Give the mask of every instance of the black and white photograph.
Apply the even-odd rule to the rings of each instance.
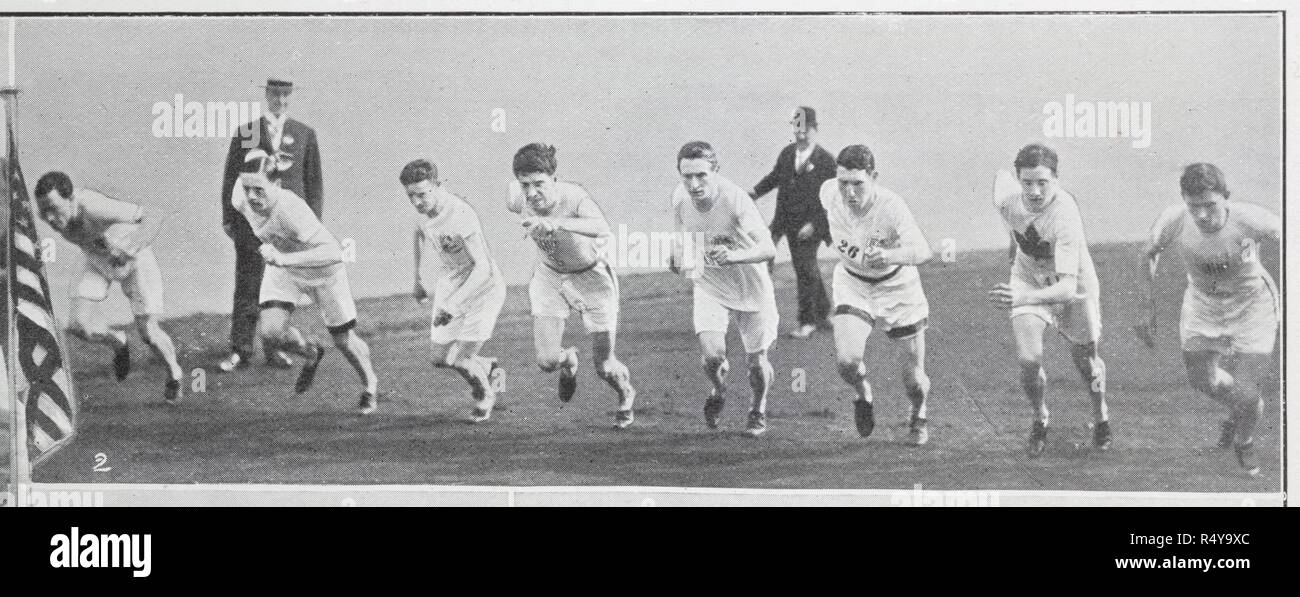
[[[0,504],[31,506],[1286,506],[1285,289],[1286,74],[1285,11],[1229,1],[1217,11],[981,12],[978,3],[806,12],[699,12],[678,6],[659,12],[535,12],[514,3],[495,12],[380,12],[368,3],[323,3],[320,13],[93,13],[75,4],[22,2],[0,20],[4,43],[5,314]]]

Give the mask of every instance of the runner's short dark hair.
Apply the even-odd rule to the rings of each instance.
[[[513,160],[513,171],[516,176],[533,173],[541,173],[553,176],[557,170],[556,150],[554,146],[541,143],[531,143],[519,149],[516,153]]]
[[[680,171],[680,161],[687,159],[703,159],[708,161],[715,172],[718,167],[718,161],[716,153],[710,144],[704,141],[691,141],[682,146],[677,155],[677,163]]]
[[[1213,191],[1221,194],[1227,199],[1230,195],[1224,175],[1218,167],[1209,163],[1195,163],[1186,167],[1180,179],[1180,185],[1183,195],[1194,197]]]
[[[438,172],[436,165],[425,159],[416,159],[404,166],[399,176],[399,180],[403,186],[409,185],[426,180],[435,183],[437,182]]]
[[[35,194],[38,202],[42,201],[47,194],[52,190],[56,190],[61,197],[65,199],[70,198],[73,193],[73,185],[71,179],[66,173],[59,171],[51,171],[42,175],[37,182],[35,189]]]
[[[1015,157],[1014,165],[1017,175],[1022,168],[1035,168],[1040,166],[1047,167],[1054,177],[1058,175],[1058,157],[1055,151],[1042,144],[1031,144],[1022,148]]]
[[[870,173],[874,173],[875,169],[874,157],[871,151],[864,145],[859,144],[845,147],[839,154],[836,161],[837,165],[849,170],[864,170]]]

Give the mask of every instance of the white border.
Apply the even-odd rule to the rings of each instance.
[[[796,3],[776,0],[755,0],[742,4],[724,0],[441,0],[281,0],[272,5],[260,0],[191,0],[187,1],[145,0],[106,3],[101,0],[10,0],[5,3],[5,12],[46,13],[215,13],[219,14],[268,12],[283,13],[442,13],[453,12],[494,13],[638,13],[661,12],[681,13],[824,12],[1033,12],[1056,11],[1158,12],[1179,11],[1266,11],[1287,9],[1292,3],[1283,1],[1221,0],[1185,0],[1175,3],[1157,0],[1042,0],[987,0],[978,2],[951,0],[808,0]]]
[[[327,505],[352,495],[359,505],[453,505],[462,501],[506,500],[502,505],[639,505],[648,498],[661,505],[886,505],[903,490],[736,490],[669,488],[578,487],[521,488],[432,486],[378,486],[35,484],[33,491],[99,491],[107,505]],[[471,12],[475,13],[644,12],[694,13],[809,12],[1010,12],[1099,11],[1125,13],[1188,11],[1282,11],[1293,6],[1289,1],[1189,0],[1173,3],[1150,0],[1102,0],[1083,2],[1064,0],[1005,0],[974,2],[947,0],[884,1],[806,0],[797,4],[767,0],[746,3],[743,8],[718,0],[621,0],[613,2],[580,1],[458,0],[439,2],[411,0],[282,0],[274,6],[277,13]],[[1022,505],[1049,506],[1105,505],[1182,506],[1285,505],[1285,494],[1112,492],[1096,491],[996,491],[1001,506]],[[268,5],[259,0],[193,1],[138,0],[107,5],[94,0],[9,0],[3,13],[200,13],[221,14],[267,11]],[[1287,49],[1284,79],[1290,93],[1285,107],[1293,114],[1300,114],[1295,97],[1300,91],[1294,86],[1300,66],[1294,55],[1298,48],[1297,25],[1291,22],[1282,46]],[[1294,423],[1285,427],[1286,450],[1283,463],[1290,464],[1300,458]],[[1300,369],[1295,359],[1287,363],[1279,408],[1286,412],[1286,384]],[[1286,146],[1293,152],[1300,151],[1300,134],[1284,121]],[[1300,476],[1288,465],[1283,488],[1292,488]],[[1284,242],[1284,254],[1295,255],[1300,248],[1290,236]],[[1290,320],[1283,331],[1283,350],[1285,355],[1286,338],[1297,324]],[[1295,207],[1286,219],[1291,227],[1300,209]],[[1282,273],[1283,288],[1293,266],[1288,265]],[[1292,204],[1294,193],[1288,190],[1283,205]],[[1288,312],[1298,303],[1284,296]],[[1287,159],[1283,169],[1284,174],[1294,160]]]
[[[950,506],[955,507],[1040,507],[1151,506],[1282,507],[1283,495],[1264,493],[1228,493],[1002,490],[932,490],[917,486],[912,489],[851,490],[841,489],[736,489],[669,487],[510,487],[423,485],[282,485],[56,484],[32,484],[30,492],[40,494],[44,504],[115,507],[134,506],[220,507],[245,506],[324,507],[376,506],[397,507],[535,507],[564,506],[639,507],[728,506],[764,507],[779,506],[862,507]]]

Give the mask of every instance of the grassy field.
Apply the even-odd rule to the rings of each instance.
[[[427,358],[429,312],[406,296],[360,301],[360,331],[370,344],[384,394],[378,412],[366,419],[353,414],[359,383],[336,350],[328,354],[312,391],[299,397],[290,390],[295,372],[258,368],[222,375],[214,367],[226,344],[228,318],[201,314],[164,323],[181,348],[185,369],[206,368],[206,392],[189,394],[178,408],[161,405],[162,369],[132,336],[137,368],[122,385],[113,381],[106,350],[73,341],[83,407],[77,440],[36,471],[36,482],[549,485],[605,485],[776,488],[911,488],[918,482],[931,489],[1037,489],[1155,491],[1281,491],[1279,396],[1269,394],[1258,438],[1264,474],[1254,480],[1241,474],[1231,453],[1214,447],[1223,410],[1187,386],[1177,342],[1177,306],[1185,280],[1175,259],[1162,275],[1161,343],[1155,352],[1142,347],[1130,330],[1139,284],[1133,267],[1135,246],[1113,245],[1093,248],[1101,280],[1114,448],[1102,454],[1089,451],[1090,404],[1063,341],[1052,334],[1046,354],[1053,433],[1047,454],[1031,461],[1023,453],[1029,409],[1019,387],[1007,315],[987,305],[984,291],[1008,276],[1002,251],[961,254],[955,263],[927,266],[922,274],[932,308],[928,364],[933,383],[930,412],[932,442],[920,448],[906,445],[908,405],[895,372],[899,349],[877,335],[868,342],[870,378],[876,389],[878,427],[871,439],[859,439],[853,427],[850,392],[836,374],[831,336],[824,332],[806,340],[779,339],[771,352],[777,375],[770,401],[770,433],[757,440],[741,434],[747,397],[738,340],[732,332],[733,391],[721,430],[707,430],[700,412],[706,387],[691,326],[689,284],[670,275],[625,276],[619,351],[639,389],[636,426],[621,432],[612,429],[614,396],[591,372],[588,341],[580,339],[583,361],[578,396],[565,406],[555,398],[555,378],[536,370],[525,289],[512,288],[494,338],[484,352],[499,357],[508,374],[507,389],[490,424],[472,426],[461,423],[471,404],[459,376],[430,368]],[[783,265],[776,275],[784,331],[794,319],[793,274]],[[98,453],[106,455],[111,472],[91,472]],[[318,317],[307,311],[303,327],[321,333]],[[570,338],[580,335],[579,318],[570,318]]]

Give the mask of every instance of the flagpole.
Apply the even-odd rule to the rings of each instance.
[[[16,147],[16,141],[8,136],[15,134],[13,125],[18,91],[16,84],[16,19],[9,18],[8,53],[8,85],[0,90],[0,96],[3,96],[6,124],[5,167],[3,187],[5,193],[4,200],[9,202],[6,240],[5,244],[7,275],[7,308],[6,379],[8,398],[11,409],[11,426],[10,475],[16,506],[22,503],[24,488],[30,484],[30,463],[28,459],[25,406],[19,398],[16,380],[17,352],[15,285],[13,250],[14,243],[13,194],[11,187],[13,165],[15,157],[11,153],[11,148]]]
[[[9,20],[8,53],[9,60],[8,65],[8,87],[12,88],[16,88],[16,18],[12,17]]]

